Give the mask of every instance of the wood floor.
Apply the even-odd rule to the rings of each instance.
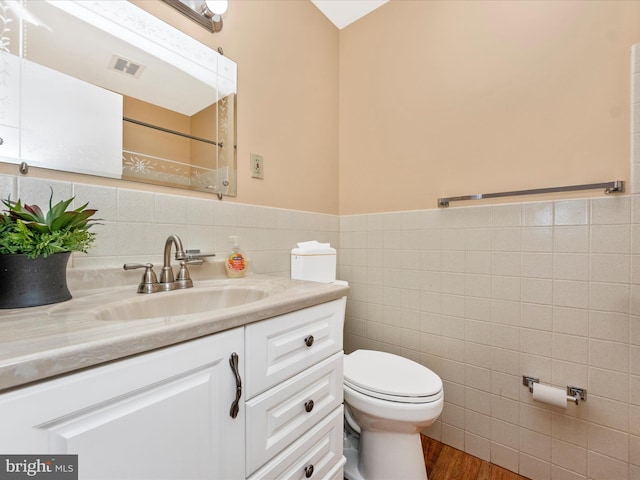
[[[422,443],[426,467],[429,480],[527,480],[526,478],[461,451],[426,437],[422,436]]]

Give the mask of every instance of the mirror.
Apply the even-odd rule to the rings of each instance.
[[[235,139],[236,63],[125,0],[88,1],[66,0],[0,0],[0,161],[19,163],[23,161],[34,166],[197,190],[232,196],[236,194],[236,144]]]

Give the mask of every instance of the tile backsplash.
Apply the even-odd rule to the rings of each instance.
[[[97,208],[101,225],[93,226],[98,238],[88,254],[73,254],[71,264],[72,268],[88,268],[121,267],[124,262],[162,264],[164,244],[168,235],[177,234],[182,240],[185,248],[217,253],[218,259],[230,251],[233,243],[229,236],[238,235],[240,245],[249,257],[251,272],[287,276],[290,272],[290,251],[299,241],[316,240],[337,245],[339,222],[338,216],[219,201],[214,195],[209,198],[188,197],[178,194],[167,194],[23,177],[0,175],[0,197],[5,199],[9,196],[46,207],[53,188],[55,201],[75,196],[75,207],[89,201],[90,208]]]

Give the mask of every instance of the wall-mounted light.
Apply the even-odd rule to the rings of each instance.
[[[228,0],[162,0],[176,9],[200,25],[212,32],[219,32],[223,27],[222,15],[228,9]]]

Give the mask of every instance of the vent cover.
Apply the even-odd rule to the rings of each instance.
[[[135,78],[139,78],[146,67],[118,55],[114,54],[111,59],[108,68],[124,74],[131,77]]]

